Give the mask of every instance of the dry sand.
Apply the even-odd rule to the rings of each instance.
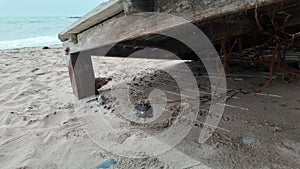
[[[242,66],[235,66],[227,76],[228,88],[233,90],[228,92],[228,96],[237,94],[229,100],[218,128],[211,138],[203,144],[197,144],[197,136],[202,127],[209,108],[207,104],[202,104],[197,121],[193,123],[193,129],[183,141],[174,149],[156,157],[146,157],[142,159],[136,159],[121,157],[106,151],[92,141],[81,122],[89,118],[89,114],[78,116],[70,83],[63,52],[61,48],[54,48],[46,50],[39,48],[26,48],[0,51],[0,75],[1,79],[0,90],[0,169],[54,169],[58,168],[73,169],[85,169],[94,168],[106,159],[113,158],[118,163],[110,168],[131,169],[148,168],[159,169],[173,168],[177,169],[184,168],[188,169],[192,168],[196,169],[207,168],[215,169],[222,168],[228,169],[233,168],[254,169],[258,168],[269,169],[298,169],[300,165],[300,79],[294,79],[289,83],[277,81],[276,85],[263,89],[255,94],[253,87],[265,82],[267,77],[266,73],[246,69]],[[116,118],[114,98],[109,97],[110,87],[135,76],[146,78],[157,69],[157,61],[132,60],[102,58],[94,59],[96,76],[112,77],[112,81],[100,91],[104,96],[110,99],[109,108],[102,106],[98,107],[95,102],[90,102],[88,111],[98,115],[102,114],[114,121],[114,125],[123,128],[132,129],[127,135],[111,136],[115,139],[120,139],[120,143],[134,141],[137,132],[135,128],[142,127],[150,132],[156,133],[163,129],[156,126],[144,126],[119,124]],[[208,85],[205,73],[199,74],[203,70],[197,69],[197,81],[204,86]],[[189,63],[192,69],[199,67],[200,63]],[[138,89],[146,86],[135,84]],[[153,85],[159,85],[159,80]],[[173,103],[170,108],[177,105]],[[168,111],[174,112],[176,110],[172,109]],[[117,133],[123,133],[120,129]],[[147,85],[152,82],[146,81]]]

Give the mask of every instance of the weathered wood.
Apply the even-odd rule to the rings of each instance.
[[[80,19],[65,30],[59,34],[59,39],[62,41],[66,41],[70,38],[70,34],[78,34],[98,24],[103,22],[108,19],[114,16],[123,11],[123,5],[122,0],[110,0],[109,2],[103,3],[96,8]]]
[[[156,10],[158,12],[166,13],[171,14],[182,17],[192,22],[196,20],[200,21],[207,18],[211,18],[218,17],[221,15],[227,15],[231,13],[235,13],[245,11],[252,8],[265,6],[268,5],[280,2],[289,1],[287,0],[166,0],[153,0],[155,4]]]
[[[70,34],[70,36],[69,41],[75,44],[79,42],[78,41],[77,34]]]
[[[242,6],[233,5],[229,7],[223,4],[229,5],[227,1],[218,2],[224,5],[223,11],[218,9],[216,12],[211,11],[216,8],[211,4],[214,4],[219,7],[216,0],[214,3],[212,0],[208,6],[199,7],[196,5],[190,7],[199,8],[199,10],[207,10],[207,13],[204,12],[200,14],[195,12],[195,10],[187,10],[183,16],[195,16],[190,20],[200,27],[206,34],[212,42],[219,41],[222,39],[224,32],[228,32],[230,37],[249,33],[254,28],[251,27],[251,20],[247,19],[247,13],[251,10],[253,11],[256,6],[255,1],[249,0],[251,1],[239,1],[235,2]],[[118,20],[118,18],[114,18],[105,22],[105,24],[101,24],[91,28],[90,29],[79,34],[78,36],[80,43],[79,45],[81,50],[92,48],[96,48],[116,43],[134,37],[146,36],[145,32],[152,33],[157,33],[167,29],[171,29],[179,24],[173,21],[167,22],[167,18],[157,18],[150,22],[151,16],[144,21],[140,20],[134,20],[134,15],[129,25],[127,21]],[[265,0],[257,0],[257,7],[261,8],[273,2],[282,2],[279,0],[275,1]],[[286,6],[298,4],[295,0],[284,1]],[[145,28],[144,32],[135,31],[138,26],[142,26]],[[163,9],[157,1],[156,7],[158,11]],[[164,20],[164,24],[157,24],[155,20]],[[77,52],[79,50],[74,50],[71,47],[71,51]],[[188,0],[190,5],[193,0]],[[170,8],[171,13],[173,8]],[[163,1],[159,2],[163,4]]]
[[[133,15],[129,16],[128,15],[126,20],[120,19],[116,19],[106,23],[105,25],[95,27],[78,35],[80,42],[80,51],[84,50],[85,51],[91,49],[109,45],[117,43],[124,40],[136,38],[144,36],[147,36],[147,34],[153,34],[158,33],[170,28],[174,28],[184,23],[177,20],[172,19],[165,16],[159,16],[162,18],[157,18],[156,15],[150,16],[146,18],[142,18],[137,15]],[[77,51],[71,50],[73,52],[79,52]]]
[[[107,3],[100,6],[58,36],[64,43],[64,49],[70,49],[71,57],[70,75],[74,92],[79,99],[92,95],[95,91],[94,81],[95,81],[90,55],[115,56],[127,56],[137,51],[149,47],[166,49],[179,56],[187,55],[192,59],[193,55],[187,47],[182,48],[177,46],[183,46],[169,38],[154,34],[160,34],[165,31],[173,31],[186,24],[192,23],[199,27],[217,47],[225,35],[232,40],[240,39],[242,35],[244,40],[239,42],[245,47],[257,39],[257,26],[263,26],[264,29],[272,31],[274,28],[268,24],[269,20],[269,11],[282,12],[292,14],[291,22],[287,23],[287,30],[294,29],[291,32],[299,31],[300,21],[299,17],[300,2],[296,0],[205,0],[201,1],[197,0],[126,0],[112,0]],[[138,17],[141,15],[129,15],[140,12],[162,12],[179,16],[180,17],[186,19],[184,22],[160,15],[151,14],[144,18]],[[79,67],[75,68],[74,61],[80,60]],[[128,15],[126,19],[121,18],[126,14]],[[188,32],[189,30],[183,30],[181,32]],[[261,25],[256,24],[261,21]],[[262,35],[261,38],[266,39]],[[279,9],[278,6],[283,7]]]
[[[70,54],[68,57],[68,62],[69,74],[73,91],[73,92],[78,99],[82,99],[90,96],[95,95],[95,77],[92,63],[91,56],[89,55],[85,55],[78,53],[74,54]]]
[[[111,0],[106,3],[101,5],[92,11],[61,33],[59,35],[60,41],[67,41],[69,37],[69,34],[78,34],[83,32],[97,25],[101,27],[101,23],[111,18],[113,19],[114,16],[121,13],[125,10],[128,14],[140,11],[145,11],[161,12],[171,14],[182,17],[186,19],[191,22],[200,21],[214,17],[217,17],[222,15],[226,15],[230,13],[235,13],[239,11],[245,11],[249,9],[253,8],[257,5],[259,7],[266,5],[280,2],[284,2],[285,0],[221,0],[206,0],[202,1],[196,0],[170,0],[166,1],[160,0],[124,0],[124,4],[121,0]]]

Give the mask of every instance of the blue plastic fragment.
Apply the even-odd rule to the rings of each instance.
[[[256,142],[256,138],[253,136],[244,136],[242,139],[244,144],[252,144]]]
[[[109,168],[117,163],[114,159],[109,159],[105,161],[99,165],[98,165],[96,169],[105,169]]]

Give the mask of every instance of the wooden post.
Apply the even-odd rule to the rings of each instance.
[[[71,34],[70,37],[69,41],[75,44],[78,43],[78,39],[77,34]]]
[[[154,5],[155,7],[153,0],[123,0],[123,5],[125,14],[128,15],[141,12],[153,12],[154,10]]]
[[[67,60],[69,72],[71,83],[73,89],[73,93],[75,94],[78,99],[82,99],[95,95],[95,77],[92,63],[91,56],[90,55],[86,55],[83,53],[76,53],[74,54],[69,54]]]

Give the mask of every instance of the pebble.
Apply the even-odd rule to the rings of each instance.
[[[230,121],[230,118],[229,117],[225,117],[224,120],[225,121]]]
[[[49,49],[51,48],[47,46],[43,46],[45,47],[41,48],[45,50],[45,49]]]
[[[283,128],[276,126],[270,128],[275,132],[279,132],[283,131]]]

